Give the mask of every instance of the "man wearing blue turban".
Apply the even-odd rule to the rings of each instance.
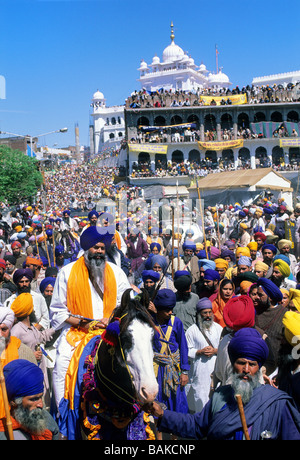
[[[150,265],[146,267],[150,267],[150,269],[155,271],[159,273],[160,275],[160,279],[164,278],[163,279],[162,282],[160,286],[160,289],[169,289],[173,291],[174,292],[176,292],[176,288],[174,286],[173,280],[171,275],[168,270],[168,262],[166,257],[162,255],[153,255],[150,260]]]
[[[11,413],[13,432],[13,436],[15,440],[59,440],[59,429],[55,421],[48,411],[44,409],[42,400],[44,388],[43,382],[44,378],[43,372],[36,364],[24,359],[15,359],[4,366],[3,371],[8,399],[11,409]],[[6,422],[1,418],[0,425],[0,440],[6,440]]]
[[[158,383],[159,389],[157,397],[158,401],[165,404],[169,409],[184,413],[188,413],[188,407],[186,395],[184,388],[188,381],[188,372],[190,367],[188,363],[188,347],[182,322],[178,317],[173,314],[173,310],[176,304],[176,297],[175,293],[168,289],[160,289],[157,294],[153,302],[156,308],[157,312],[154,316],[154,321],[159,332],[155,335],[153,344],[154,354],[154,370]],[[160,432],[157,439],[161,439]]]
[[[98,217],[99,219],[99,213],[95,210],[93,210],[88,213],[88,217],[90,226],[95,226],[97,223]]]
[[[65,376],[71,359],[78,345],[88,332],[91,320],[97,320],[98,326],[103,327],[107,322],[113,310],[120,304],[123,293],[130,285],[127,277],[121,268],[107,259],[106,250],[109,246],[115,233],[114,225],[108,227],[90,226],[80,235],[80,245],[84,252],[82,256],[61,268],[55,283],[50,309],[50,317],[53,327],[57,330],[61,330],[57,345],[57,354],[53,374],[53,384],[56,403],[58,409],[60,403],[64,403],[65,385]],[[88,318],[88,321],[82,320],[81,317]]]
[[[273,270],[273,268],[272,263],[274,258],[277,253],[277,247],[272,244],[264,244],[261,249],[261,251],[263,258],[263,262],[267,264],[269,267],[268,271],[266,275],[266,278],[271,278]]]
[[[277,365],[279,352],[282,343],[283,335],[283,330],[282,319],[287,310],[280,302],[282,301],[282,293],[278,287],[269,279],[261,277],[257,281],[258,304],[256,308],[255,325],[264,331],[270,340],[275,362]]]
[[[158,429],[164,432],[178,434],[183,438],[215,440],[244,440],[244,433],[236,398],[237,393],[241,395],[244,408],[245,417],[249,435],[251,440],[258,440],[263,439],[263,433],[269,431],[272,440],[300,440],[300,415],[292,398],[286,393],[270,385],[260,384],[260,370],[268,355],[268,347],[258,331],[252,328],[241,328],[229,342],[228,351],[232,366],[232,383],[228,385],[223,385],[217,388],[212,397],[204,407],[202,411],[195,414],[182,414],[163,409],[157,403],[153,403],[152,414],[158,417]]]
[[[200,277],[200,273],[198,263],[198,258],[195,254],[196,250],[196,244],[191,240],[186,240],[182,245],[183,255],[182,253],[178,259],[178,257],[174,258],[174,271],[183,270],[188,270],[192,276],[192,283],[193,285],[199,281]]]

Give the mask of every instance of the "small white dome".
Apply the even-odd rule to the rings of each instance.
[[[199,67],[199,71],[202,72],[207,72],[207,68],[206,67],[202,62],[201,65]]]
[[[189,66],[193,67],[197,67],[195,65],[194,59],[191,57],[190,56],[188,62]]]
[[[182,59],[181,58],[181,62],[188,62],[189,61],[189,57],[186,52],[185,54],[184,52],[184,55]]]
[[[102,94],[98,89],[93,95],[93,100],[103,100],[104,98],[103,92]]]
[[[156,54],[153,58],[152,63],[152,65],[156,65],[160,63],[160,59]]]
[[[146,62],[143,60],[141,60],[141,63],[139,68],[138,69],[139,71],[143,71],[148,70],[148,66]]]
[[[219,72],[218,74],[210,74],[208,78],[210,83],[218,83],[220,84],[229,83],[229,79],[227,75],[220,71]]]

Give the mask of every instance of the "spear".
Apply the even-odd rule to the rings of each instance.
[[[55,245],[54,232],[54,227],[52,233],[53,250],[53,264],[54,268],[56,264],[55,249]]]
[[[44,240],[45,248],[48,260],[49,266],[51,266],[51,264],[48,248],[47,242],[47,238],[45,233],[44,226],[42,226],[42,230],[44,238]]]
[[[6,388],[5,379],[2,366],[1,357],[0,359],[0,381],[5,412],[6,419],[6,423],[8,431],[9,438],[10,440],[14,440],[13,430],[9,404],[8,399]],[[5,348],[5,340],[0,339],[0,357]]]
[[[201,200],[200,191],[198,183],[198,179],[196,176],[196,183],[198,195],[199,201],[200,211],[202,227],[203,236],[203,240],[205,247],[206,257],[208,260],[208,252],[206,244],[206,236],[205,232],[204,219],[202,209],[202,205]]]

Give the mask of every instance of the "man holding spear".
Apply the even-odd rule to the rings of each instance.
[[[200,413],[192,414],[183,414],[167,410],[164,411],[160,405],[154,402],[151,413],[159,418],[158,429],[162,432],[177,434],[184,438],[216,440],[230,440],[247,439],[256,440],[263,439],[267,431],[270,439],[291,440],[300,440],[300,415],[291,397],[286,393],[270,385],[264,385],[260,383],[260,369],[268,355],[268,347],[258,332],[252,328],[243,328],[237,332],[228,345],[228,351],[232,367],[232,383],[218,388]]]

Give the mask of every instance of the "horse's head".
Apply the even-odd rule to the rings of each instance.
[[[151,316],[139,298],[131,299],[131,288],[123,294],[121,305],[115,312],[106,330],[102,335],[102,340],[97,352],[96,367],[96,372],[100,384],[101,392],[105,394],[108,398],[114,400],[118,399],[128,404],[138,403],[142,405],[153,402],[158,391],[158,385],[155,376],[153,366],[153,352],[152,341],[154,333],[154,325]]]

